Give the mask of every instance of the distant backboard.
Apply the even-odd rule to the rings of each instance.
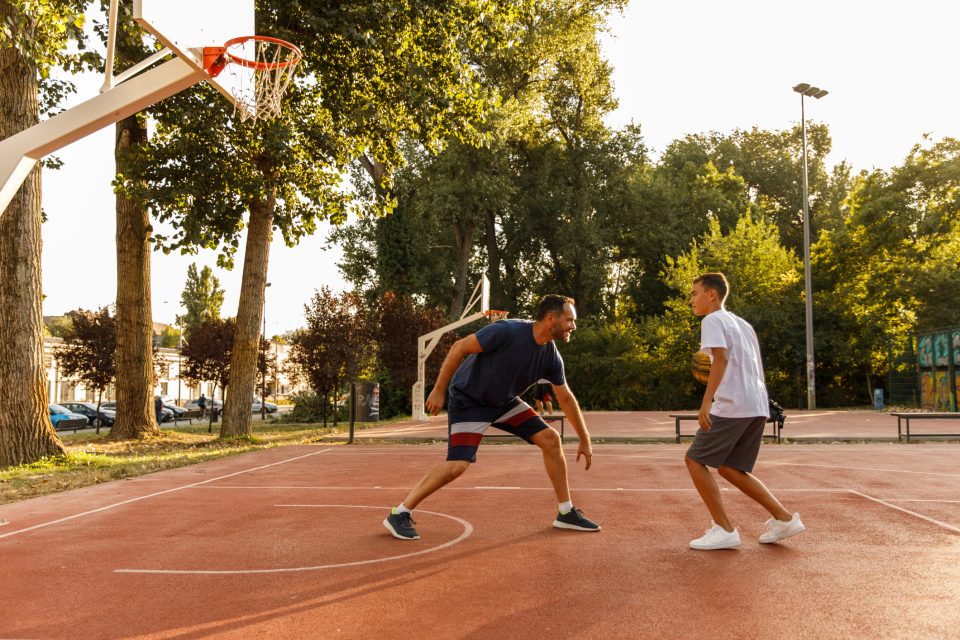
[[[134,0],[134,18],[144,28],[175,53],[196,68],[203,70],[203,48],[207,46],[221,46],[234,37],[256,35],[254,0]],[[231,63],[218,77],[207,80],[235,104],[234,95],[241,86],[252,86],[254,79],[254,70]],[[243,53],[255,58],[250,42],[250,50]]]

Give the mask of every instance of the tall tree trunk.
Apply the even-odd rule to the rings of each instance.
[[[41,294],[41,195],[40,170],[38,166],[29,175],[5,211],[0,211],[0,387],[4,395],[4,407],[0,414],[0,467],[28,463],[48,455],[62,454],[64,449],[49,419],[43,344]],[[36,124],[39,119],[37,73],[14,48],[5,48],[0,51],[0,139],[4,139]],[[15,11],[9,2],[0,1],[0,23],[7,24],[6,18]]]
[[[155,417],[153,397],[154,377],[150,266],[150,257],[152,229],[145,204],[126,197],[120,190],[116,197],[117,291],[116,304],[116,368],[117,372],[116,393],[117,412],[115,424],[110,433],[112,439],[141,438],[149,434],[160,433]],[[130,180],[131,172],[127,158],[148,140],[144,114],[137,114],[118,122],[116,126],[116,165],[118,175]]]
[[[272,194],[268,201],[257,201],[251,205],[242,278],[242,286],[236,319],[236,331],[230,362],[230,391],[225,400],[221,437],[236,435],[250,435],[252,431],[252,400],[255,394],[263,304],[268,265],[273,215],[275,202]]]

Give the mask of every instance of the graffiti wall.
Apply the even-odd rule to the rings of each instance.
[[[958,394],[960,394],[960,327],[917,336],[917,364],[921,393],[921,408],[931,411],[950,412],[957,411]]]

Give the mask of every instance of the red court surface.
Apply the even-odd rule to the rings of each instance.
[[[408,542],[392,539],[380,522],[425,470],[443,458],[444,446],[299,446],[273,449],[65,493],[0,506],[0,628],[2,639],[391,638],[957,638],[960,630],[960,445],[930,444],[771,445],[763,447],[756,473],[807,523],[808,532],[777,545],[758,544],[766,514],[734,490],[724,491],[729,513],[742,530],[743,546],[739,550],[696,552],[685,545],[710,524],[681,463],[685,445],[595,445],[594,467],[586,472],[571,462],[575,447],[567,446],[575,502],[604,529],[592,534],[552,529],[555,504],[537,449],[526,445],[483,444],[477,463],[459,480],[428,499],[414,515],[423,540]]]
[[[799,442],[834,440],[843,441],[898,441],[897,418],[884,412],[871,411],[821,410],[801,411],[787,409],[785,426],[782,432],[782,439]],[[696,410],[662,412],[648,411],[624,412],[600,411],[584,413],[593,440],[603,440],[613,442],[672,442],[675,438],[675,419],[669,415],[678,413],[695,414]],[[356,438],[386,441],[434,440],[445,439],[447,432],[446,416],[442,415],[423,421],[412,421],[356,430]],[[959,420],[939,419],[913,423],[911,431],[929,433],[957,434],[960,424]],[[691,436],[697,429],[696,421],[682,421],[680,433]],[[567,422],[564,434],[575,440],[575,434]],[[772,428],[768,427],[767,434],[772,433]],[[342,435],[331,439],[342,439]]]

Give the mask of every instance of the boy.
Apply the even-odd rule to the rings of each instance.
[[[718,486],[708,467],[715,467],[721,476],[766,509],[773,516],[767,522],[767,531],[759,537],[760,543],[773,543],[803,532],[805,528],[797,513],[791,514],[751,471],[757,458],[769,409],[759,346],[755,332],[749,323],[724,309],[724,304],[729,288],[723,273],[707,273],[694,279],[689,301],[695,316],[703,316],[701,327],[701,350],[711,355],[712,363],[705,393],[698,415],[699,429],[685,457],[685,462],[697,490],[712,516],[712,527],[701,537],[691,541],[689,547],[700,550],[732,549],[740,546],[739,530],[733,527],[725,511]]]

